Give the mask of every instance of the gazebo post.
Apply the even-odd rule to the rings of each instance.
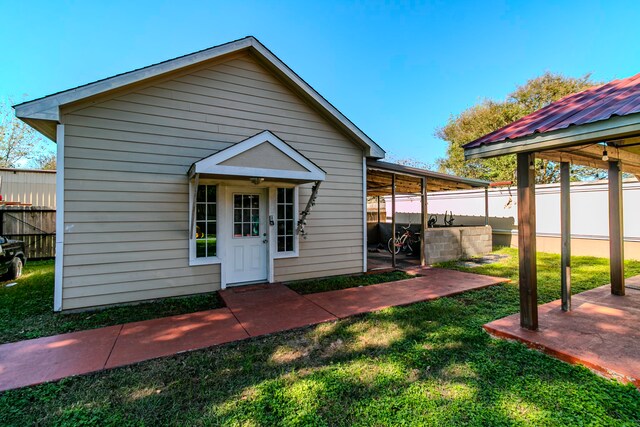
[[[426,257],[427,259],[426,248],[427,248],[426,241],[426,234],[428,226],[428,222],[427,195],[427,181],[426,177],[422,177],[421,182],[421,221],[422,225],[421,230],[422,235],[420,236],[421,248],[420,247],[421,254],[420,256],[421,266],[426,266],[427,264]]]
[[[392,226],[391,235],[392,241],[395,245],[396,228],[396,173],[391,173],[392,179]],[[395,247],[394,245],[392,252],[392,267],[396,269],[396,254]]]
[[[536,251],[536,227],[535,204],[535,169],[533,165],[535,158],[535,153],[517,153],[518,217],[518,237],[519,271],[520,315],[520,326],[535,331],[538,327],[537,284]]]
[[[562,311],[571,311],[571,234],[570,205],[570,164],[567,162],[560,162],[561,200],[561,289]]]
[[[610,254],[610,267],[611,293],[615,295],[625,295],[624,260],[623,219],[622,177],[619,161],[609,161],[608,178],[609,208],[609,232]]]

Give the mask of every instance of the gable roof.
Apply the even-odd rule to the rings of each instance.
[[[326,174],[323,170],[293,148],[270,131],[266,130],[257,134],[216,153],[206,157],[192,164],[188,172],[190,177],[196,174],[206,174],[226,176],[234,176],[284,179],[301,182],[325,181]],[[242,158],[243,154],[249,153],[267,143],[274,149],[278,151],[279,157],[286,159],[290,166],[282,167],[273,163],[269,164],[255,158],[251,159],[243,159],[239,162],[230,162],[230,160]],[[278,160],[277,156],[272,156],[271,161]]]
[[[326,118],[349,136],[355,142],[365,148],[367,157],[383,158],[386,152],[354,124],[253,36],[248,37],[196,52],[100,80],[19,104],[14,106],[16,116],[29,124],[55,141],[55,125],[59,120],[59,110],[62,106],[114,90],[206,61],[241,51],[250,51],[269,69],[290,85],[298,95],[317,108]]]
[[[583,125],[606,120],[616,116],[625,116],[640,112],[640,73],[631,77],[612,81],[606,84],[594,87],[578,93],[566,96],[508,125],[464,145],[465,150],[508,141],[515,142],[520,139],[537,134],[543,134],[575,126]]]

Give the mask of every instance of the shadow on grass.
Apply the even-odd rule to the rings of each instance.
[[[634,387],[601,378],[583,368],[569,365],[528,349],[520,344],[492,339],[481,330],[484,323],[518,311],[517,282],[464,293],[458,296],[396,308],[339,321],[144,363],[111,371],[0,394],[0,411],[9,425],[45,424],[156,425],[215,424],[248,425],[395,425],[400,424],[439,425],[587,425],[637,425],[640,421],[640,395]],[[583,270],[573,265],[577,275],[584,274],[591,287],[603,284],[601,271]],[[557,283],[552,274],[541,284],[543,298],[555,299]],[[492,266],[495,276],[512,274],[511,260],[501,266]]]
[[[597,377],[585,369],[568,365],[514,343],[493,340],[481,330],[481,325],[497,317],[496,313],[518,309],[512,301],[495,300],[495,292],[505,291],[509,284],[448,298],[384,311],[354,318],[145,363],[112,371],[6,393],[0,397],[0,410],[14,423],[80,423],[95,420],[102,424],[182,424],[392,425],[407,421],[419,424],[454,424],[504,425],[517,423],[536,424],[617,424],[639,422],[640,397],[634,388]],[[463,299],[475,298],[481,307],[472,311]],[[481,308],[493,299],[494,313]]]

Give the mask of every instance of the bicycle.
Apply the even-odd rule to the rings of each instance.
[[[412,232],[409,225],[408,227],[401,226],[403,230],[404,228],[404,232],[401,236],[398,232],[394,240],[393,237],[389,239],[388,244],[388,249],[391,254],[395,251],[396,256],[401,250],[406,252],[410,254],[414,252],[413,245],[420,241],[419,235]]]

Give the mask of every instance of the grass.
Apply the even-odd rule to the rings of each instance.
[[[630,426],[640,424],[640,393],[633,387],[599,377],[584,368],[569,365],[515,343],[492,339],[480,328],[484,323],[518,311],[517,281],[448,298],[401,307],[307,328],[151,361],[127,367],[0,394],[0,424],[5,425],[259,425],[447,425],[538,425],[611,425]],[[607,260],[586,257],[573,257],[574,289],[578,291],[608,283]],[[559,298],[559,256],[540,254],[538,261],[540,276],[540,303]],[[509,258],[495,264],[469,270],[516,279],[517,272],[516,251],[501,249]],[[627,274],[640,274],[640,262],[627,262]]]
[[[362,286],[367,286],[387,282],[401,280],[411,278],[416,276],[408,274],[403,271],[393,271],[384,273],[359,275],[353,276],[340,276],[332,278],[307,280],[288,283],[287,286],[293,290],[301,294],[306,294],[336,290]]]
[[[88,312],[62,314],[53,312],[53,297],[54,265],[53,261],[30,261],[26,265],[22,276],[14,287],[5,287],[6,283],[0,285],[0,343],[4,343],[75,331],[119,324],[216,308],[223,306],[216,293],[182,298],[167,299],[149,303],[109,308]]]

